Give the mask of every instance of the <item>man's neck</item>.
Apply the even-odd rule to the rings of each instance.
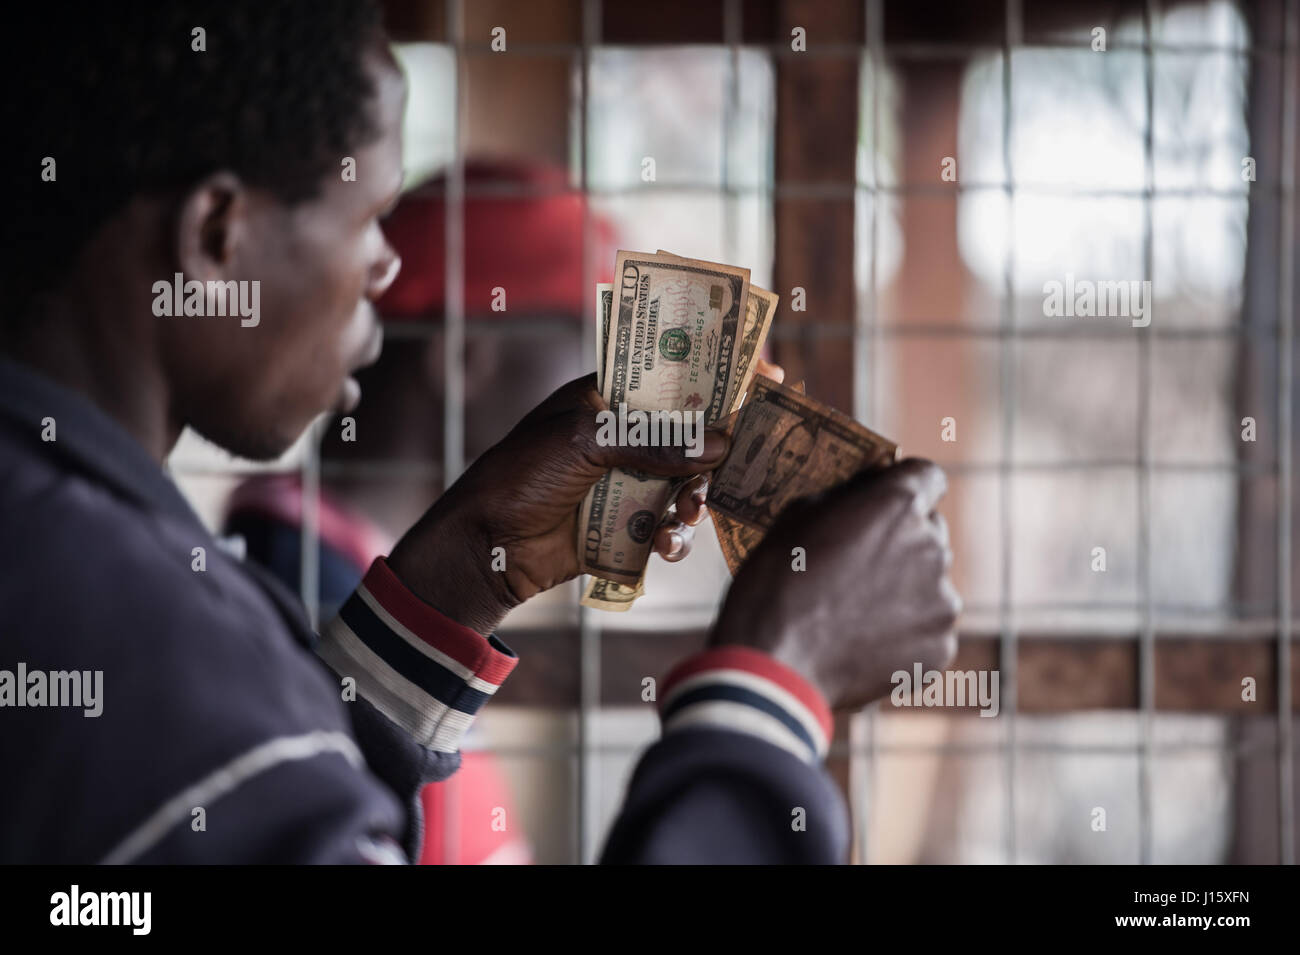
[[[179,437],[181,427],[172,420],[169,391],[154,348],[131,341],[127,334],[107,331],[103,322],[96,321],[97,316],[83,312],[74,316],[66,306],[50,305],[35,324],[0,346],[6,355],[89,399],[133,436],[161,467]]]

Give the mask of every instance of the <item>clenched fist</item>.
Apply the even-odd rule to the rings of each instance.
[[[910,459],[885,469],[864,473],[844,485],[792,504],[746,561],[734,581],[710,641],[714,645],[742,645],[765,652],[799,672],[819,688],[833,709],[857,708],[889,692],[891,673],[920,663],[924,669],[944,667],[956,651],[955,623],[962,604],[947,575],[951,560],[946,523],[934,508],[947,487],[942,471],[929,461]],[[807,570],[792,570],[792,549],[804,548]]]

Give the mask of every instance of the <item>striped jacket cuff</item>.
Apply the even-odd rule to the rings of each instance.
[[[667,677],[660,696],[660,713],[665,735],[692,727],[722,728],[750,734],[784,748],[807,762],[816,763],[825,758],[833,730],[831,712],[823,696],[801,675],[762,652],[738,646],[727,646],[707,650],[680,663]]]
[[[423,746],[436,752],[456,753],[461,739],[481,707],[496,691],[518,662],[516,654],[495,636],[486,637],[450,619],[408,591],[381,557],[376,559],[358,587],[341,608],[338,616],[324,628],[317,652],[340,677],[355,677],[357,692]]]

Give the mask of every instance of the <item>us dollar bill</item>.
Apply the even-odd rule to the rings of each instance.
[[[635,601],[645,593],[644,582],[645,573],[643,568],[641,577],[633,587],[595,576],[588,577],[588,582],[580,601],[580,605],[612,612],[625,612],[630,609]],[[603,391],[603,378],[612,304],[613,288],[612,283],[597,283],[597,389]]]
[[[633,411],[701,411],[706,425],[728,414],[737,387],[736,366],[749,295],[749,270],[673,256],[619,251],[617,258],[601,394],[611,411],[622,405]],[[655,530],[668,508],[679,482],[617,468],[600,478],[581,504],[578,525],[578,556],[582,572],[635,587],[649,559]]]
[[[626,612],[644,592],[644,574],[634,587],[597,577],[588,577],[587,584],[580,601],[580,605],[611,612]],[[603,380],[607,342],[612,305],[612,283],[597,283],[596,337],[597,361],[597,389],[603,392]]]
[[[581,601],[582,605],[602,610],[616,612],[625,612],[630,609],[635,601],[645,593],[643,573],[642,579],[634,586],[628,586],[598,577],[590,577]]]
[[[597,390],[603,393],[606,350],[609,334],[612,307],[613,287],[612,283],[596,283],[596,358]]]
[[[767,339],[779,296],[751,284],[745,331],[738,357],[737,385],[730,408],[735,414],[742,406],[754,376],[755,361]],[[748,555],[762,540],[762,532],[735,521],[723,514],[710,512],[710,520],[729,571],[734,576]]]
[[[749,270],[670,255],[618,252],[606,360],[603,396],[612,409],[625,402],[629,410],[703,410],[706,424],[730,413],[727,405],[732,389],[736,354],[749,294]]]
[[[740,407],[754,373],[754,363],[766,341],[779,299],[776,294],[750,283],[744,322],[739,346],[737,350],[735,371],[727,405],[728,413],[734,412]],[[685,258],[661,249],[655,254],[681,260]]]
[[[743,524],[721,513],[710,511],[710,520],[729,570],[733,578],[751,551],[755,549],[765,536],[761,530]],[[805,383],[801,381],[789,387],[801,394],[805,394]],[[734,421],[727,432],[734,435]]]
[[[710,509],[728,516],[749,527],[766,532],[789,502],[830,488],[867,469],[892,463],[897,456],[897,445],[836,410],[762,376],[757,376],[733,429],[731,451],[711,479],[707,499]]]
[[[737,360],[736,382],[729,411],[734,411],[741,407],[754,376],[755,363],[768,335],[779,298],[776,294],[755,286],[751,286],[745,333],[743,337]]]
[[[777,295],[751,283],[746,306],[744,325],[736,355],[736,365],[728,403],[728,410],[734,413],[741,405],[754,374],[755,363],[767,339],[779,299]],[[608,611],[626,612],[644,592],[644,567],[638,582],[631,586],[598,577],[590,577],[581,600],[582,605]],[[747,555],[762,539],[762,533],[719,514],[710,516],[728,569],[734,575]],[[612,285],[603,283],[597,285],[597,349],[598,389],[602,390],[612,299]],[[686,258],[661,249],[655,254],[679,260]],[[673,483],[667,501],[671,501],[681,484]]]
[[[764,535],[760,530],[744,525],[721,513],[710,514],[712,524],[729,571],[734,577],[748,555],[762,540]]]

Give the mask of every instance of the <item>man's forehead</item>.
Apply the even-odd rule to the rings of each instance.
[[[406,81],[399,75],[395,80],[391,77],[379,88],[370,108],[374,111],[378,135],[353,151],[350,164],[347,157],[341,157],[340,167],[353,166],[351,174],[332,178],[332,189],[347,188],[353,198],[363,198],[367,203],[398,196],[405,178],[405,171],[403,166],[401,126]]]
[[[382,177],[381,191],[387,194],[399,189],[404,178],[401,152],[402,126],[407,94],[407,82],[399,67],[385,46],[386,59],[371,57],[372,69],[376,75],[376,95],[373,106],[380,135],[363,150],[374,167],[374,174]]]
[[[400,65],[386,45],[382,50],[367,57],[367,69],[374,80],[381,121],[387,124],[395,120],[399,127],[408,91],[408,84]]]

